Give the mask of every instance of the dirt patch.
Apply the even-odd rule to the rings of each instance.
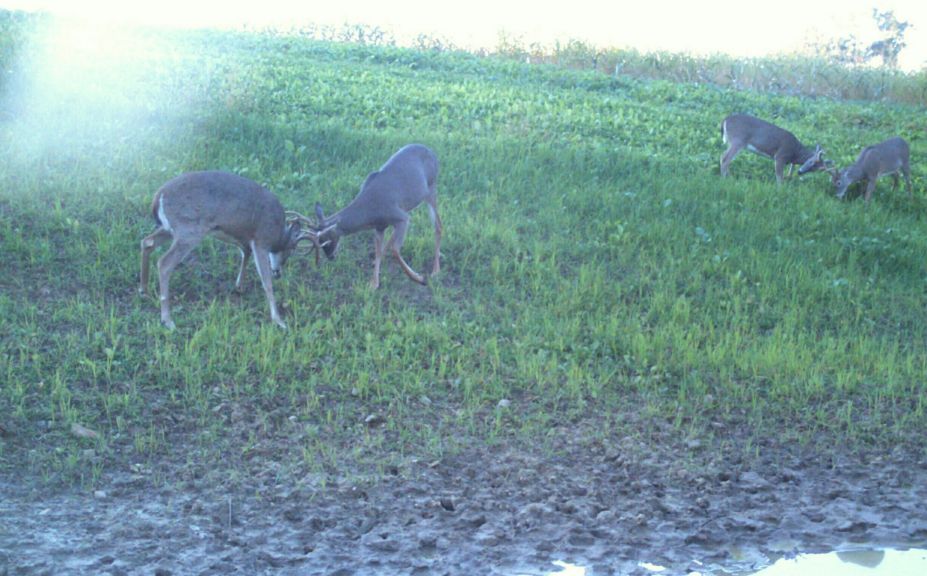
[[[92,490],[36,488],[30,479],[6,477],[0,486],[0,574],[545,574],[559,569],[551,563],[560,560],[587,567],[587,574],[646,574],[640,561],[664,566],[669,574],[751,571],[778,556],[837,549],[850,545],[923,545],[927,540],[927,460],[912,450],[851,455],[837,448],[812,451],[771,442],[758,447],[749,461],[742,446],[731,446],[739,431],[722,431],[726,442],[675,441],[671,427],[650,421],[633,433],[602,433],[602,422],[589,421],[556,427],[542,444],[507,438],[494,443],[477,442],[441,459],[383,453],[383,461],[399,461],[374,475],[345,470],[295,477],[267,472],[280,453],[269,452],[251,462],[243,480],[223,482],[221,474],[187,474],[182,458],[164,463],[159,475],[130,467],[108,475]]]

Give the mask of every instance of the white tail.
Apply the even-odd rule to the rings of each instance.
[[[276,196],[253,181],[233,174],[215,171],[185,173],[164,184],[155,194],[152,205],[152,213],[159,227],[141,241],[141,268],[139,292],[144,295],[148,284],[149,256],[156,247],[172,240],[171,246],[158,261],[161,314],[161,322],[172,330],[175,326],[170,312],[169,281],[172,270],[208,235],[239,245],[242,257],[235,288],[240,290],[248,259],[252,255],[270,306],[272,321],[285,329],[274,299],[271,275],[278,276],[287,259],[301,240],[309,239],[318,247],[316,234],[312,231],[302,231],[298,221],[287,222],[284,211]]]
[[[832,180],[836,188],[838,198],[843,199],[848,188],[854,183],[866,180],[865,200],[868,204],[879,177],[891,174],[893,178],[893,191],[898,187],[900,171],[904,176],[909,197],[913,195],[910,177],[909,158],[909,145],[905,140],[899,137],[893,137],[878,144],[864,148],[859,154],[855,163],[842,171],[832,171]]]
[[[777,182],[781,184],[784,177],[784,168],[788,166],[790,175],[793,165],[799,165],[799,175],[827,168],[823,159],[824,151],[820,145],[810,148],[805,146],[791,133],[772,124],[752,116],[741,114],[733,114],[724,119],[721,126],[723,140],[729,147],[721,157],[720,168],[722,176],[727,176],[730,164],[741,150],[745,148],[755,153],[774,159]]]
[[[328,258],[333,260],[341,237],[368,229],[374,230],[374,269],[370,283],[373,288],[379,287],[380,266],[383,254],[388,250],[394,255],[404,272],[413,280],[421,284],[427,284],[426,277],[416,272],[405,262],[400,252],[410,221],[410,212],[424,201],[428,205],[430,218],[434,227],[435,243],[432,275],[440,271],[440,245],[442,233],[442,225],[437,209],[436,181],[438,173],[438,161],[434,152],[425,146],[411,143],[397,151],[379,170],[368,175],[358,194],[349,205],[326,219],[320,205],[316,205],[317,223],[309,223],[318,234],[318,238]],[[394,228],[389,241],[384,245],[384,232],[390,225]]]

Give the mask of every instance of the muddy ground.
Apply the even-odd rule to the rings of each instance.
[[[504,438],[493,443],[477,442],[436,460],[407,453],[374,475],[345,470],[302,476],[280,473],[279,461],[287,451],[269,441],[247,465],[236,463],[225,470],[219,460],[197,467],[190,452],[163,459],[154,471],[114,456],[93,488],[52,488],[27,475],[5,474],[0,485],[0,574],[329,574],[546,574],[558,571],[557,560],[585,566],[589,575],[646,574],[642,561],[668,568],[660,574],[746,574],[780,556],[866,545],[923,546],[927,537],[927,462],[919,450],[902,448],[851,454],[841,446],[822,442],[814,449],[770,441],[748,448],[737,439],[749,436],[741,430],[719,428],[710,440],[679,439],[670,424],[644,420],[615,434],[602,431],[601,422],[579,421],[555,427],[544,441]],[[16,440],[8,438],[7,456],[16,453]],[[287,442],[286,433],[271,436]]]

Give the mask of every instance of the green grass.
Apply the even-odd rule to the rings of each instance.
[[[3,45],[0,150],[0,416],[14,434],[0,438],[0,469],[93,483],[110,465],[196,458],[230,468],[273,459],[285,474],[320,470],[359,460],[381,462],[406,453],[441,454],[465,442],[513,435],[541,439],[553,424],[590,416],[617,427],[611,415],[633,411],[671,420],[683,434],[711,435],[716,421],[739,426],[753,442],[767,438],[866,447],[888,445],[923,435],[925,424],[927,225],[924,221],[923,111],[905,105],[790,97],[626,77],[456,53],[321,42],[296,37],[224,33],[150,33],[151,47],[129,70],[88,63],[81,89],[57,84],[35,101],[26,81],[44,70],[29,54],[34,45],[28,24],[1,12],[0,24],[20,43]],[[389,261],[379,291],[369,291],[371,239],[366,235],[346,238],[339,258],[316,269],[310,259],[292,260],[275,290],[287,309],[288,332],[275,328],[252,267],[241,296],[232,291],[239,253],[220,242],[206,241],[172,277],[175,333],[161,328],[153,282],[146,297],[136,296],[139,240],[153,229],[148,207],[156,187],[183,170],[232,169],[269,186],[288,208],[309,213],[317,200],[330,212],[352,199],[364,177],[403,144],[414,141],[430,145],[440,157],[439,205],[445,227],[442,273],[427,289],[414,285]],[[786,126],[806,142],[821,142],[841,165],[851,161],[862,146],[899,133],[911,142],[915,200],[881,182],[872,203],[835,201],[826,175],[817,174],[776,187],[771,161],[745,154],[735,160],[731,179],[719,179],[720,121],[732,111],[753,113]],[[433,238],[425,209],[416,212],[404,253],[416,269],[427,269]],[[72,422],[101,432],[98,441],[72,437]],[[385,415],[382,436],[363,424],[369,414]],[[261,456],[275,442],[283,457]]]

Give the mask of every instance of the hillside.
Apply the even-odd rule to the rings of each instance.
[[[256,494],[273,483],[316,489],[407,473],[418,462],[446,462],[478,445],[560,455],[633,438],[687,470],[727,464],[739,470],[789,454],[824,462],[894,450],[899,461],[923,461],[927,360],[923,110],[902,105],[810,99],[629,78],[450,52],[339,44],[266,34],[148,32],[135,38],[119,59],[83,58],[78,50],[56,64],[29,23],[0,12],[8,40],[0,54],[0,321],[0,472],[27,485],[61,484],[113,491],[112,479],[135,473],[153,486],[206,481]],[[148,209],[159,185],[185,170],[224,169],[253,178],[276,193],[287,208],[310,214],[318,200],[330,213],[350,201],[367,175],[409,141],[428,144],[440,157],[439,204],[444,225],[442,272],[424,288],[409,282],[392,259],[385,263],[380,290],[369,290],[370,234],[347,237],[335,262],[294,257],[275,286],[290,330],[273,326],[253,267],[239,296],[233,290],[239,252],[220,242],[206,241],[172,277],[175,332],[160,326],[154,280],[145,298],[137,295],[139,240],[155,228]],[[861,147],[898,133],[911,143],[915,199],[881,180],[872,203],[836,201],[827,175],[813,174],[776,187],[771,161],[746,153],[734,160],[731,178],[719,178],[720,122],[730,112],[748,112],[785,126],[808,144],[821,143],[840,166],[852,161]],[[418,271],[430,261],[432,234],[425,208],[416,210],[403,254]],[[73,434],[74,423],[98,433],[94,440]]]

